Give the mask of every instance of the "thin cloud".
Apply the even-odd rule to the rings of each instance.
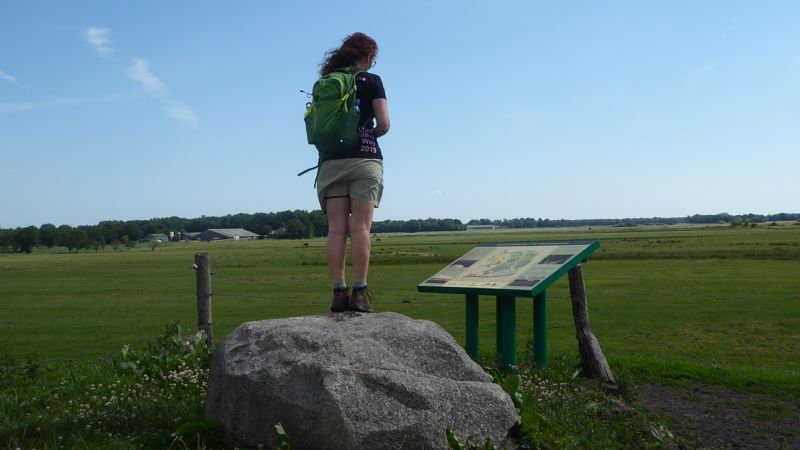
[[[91,104],[96,104],[127,100],[136,97],[127,93],[123,95],[113,95],[98,97],[65,97],[33,102],[12,102],[0,103],[0,113],[12,113],[63,107],[68,107]]]
[[[141,84],[141,85],[147,94],[157,98],[163,99],[169,96],[169,91],[161,80],[150,71],[149,61],[137,58],[132,61],[126,72],[129,77]]]
[[[439,198],[443,196],[444,194],[443,190],[439,189],[438,189],[428,193],[426,200],[430,201]]]
[[[170,98],[170,92],[164,83],[151,71],[149,61],[141,58],[135,58],[125,72],[133,80],[139,83],[148,95],[164,102],[166,115],[187,125],[194,127],[198,126],[199,120],[192,108],[182,103]]]
[[[84,31],[84,37],[97,53],[102,56],[109,56],[115,52],[115,49],[108,45],[111,43],[110,36],[111,30],[103,27],[90,27]]]
[[[693,83],[698,82],[704,78],[705,76],[714,71],[719,67],[719,63],[716,59],[705,63],[692,69],[687,76],[686,79],[688,82]]]
[[[198,119],[193,110],[188,106],[178,102],[169,102],[166,108],[166,114],[171,117],[193,127],[197,127],[198,123]]]
[[[10,83],[18,86],[22,86],[22,84],[17,81],[16,78],[1,69],[0,70],[0,79],[2,79]]]

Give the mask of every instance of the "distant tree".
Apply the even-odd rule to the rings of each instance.
[[[73,229],[70,225],[62,225],[58,227],[58,235],[56,244],[67,247],[66,242],[69,237],[69,235]]]
[[[421,225],[419,220],[409,220],[403,225],[402,230],[403,232],[410,233],[419,232],[421,229]]]
[[[119,240],[124,233],[123,230],[124,222],[120,221],[101,221],[97,226],[97,234],[102,237],[103,241],[107,243],[111,243],[115,240]]]
[[[220,228],[218,221],[214,218],[203,216],[199,218],[191,219],[186,226],[186,230],[190,232],[202,232],[212,228]]]
[[[6,252],[11,250],[13,243],[13,230],[7,229],[0,229],[0,251]]]
[[[133,241],[137,241],[143,238],[145,234],[140,225],[137,221],[129,221],[124,223],[122,227],[122,232],[129,237],[129,239]]]
[[[90,247],[91,243],[85,230],[79,228],[75,228],[68,232],[66,239],[65,239],[63,244],[68,250],[70,253],[73,249],[77,252],[82,249],[86,249]]]
[[[39,231],[39,243],[49,248],[53,248],[56,244],[58,240],[59,234],[59,230],[52,224],[48,223],[40,226]]]
[[[327,220],[325,214],[320,210],[315,210],[309,213],[309,220],[311,224],[312,232],[312,236],[318,237],[327,235]]]
[[[128,251],[136,246],[136,242],[135,240],[131,240],[129,236],[126,234],[122,236],[121,241]]]
[[[23,228],[16,228],[14,235],[14,246],[17,251],[25,253],[31,253],[33,249],[38,243],[38,229],[34,226],[30,226]]]
[[[306,227],[300,220],[295,218],[288,221],[286,227],[286,237],[293,239],[299,239],[308,237],[309,231]]]

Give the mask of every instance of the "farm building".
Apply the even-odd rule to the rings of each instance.
[[[466,230],[480,230],[495,229],[500,228],[496,225],[466,225]]]
[[[228,239],[239,240],[252,240],[259,239],[261,236],[241,228],[236,228],[234,229],[209,229],[201,233],[197,237],[197,239],[204,241],[224,240]]]

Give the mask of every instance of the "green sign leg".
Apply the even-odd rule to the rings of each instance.
[[[498,355],[500,359],[502,370],[510,370],[517,364],[516,355],[516,316],[515,297],[505,297],[497,296],[498,313],[498,342],[499,340]]]
[[[503,312],[501,306],[502,303],[499,297],[496,300],[496,354],[499,362],[499,360],[502,354],[502,342],[501,338],[502,334],[502,318]]]
[[[478,362],[479,358],[479,335],[478,331],[479,319],[478,311],[479,311],[478,295],[470,294],[466,294],[466,352],[474,361]]]
[[[534,364],[543,368],[547,367],[548,352],[547,333],[547,310],[546,291],[543,291],[534,297]]]

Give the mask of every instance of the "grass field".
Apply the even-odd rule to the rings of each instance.
[[[800,396],[800,252],[800,225],[785,223],[754,228],[706,227],[659,227],[490,231],[476,232],[382,235],[374,241],[370,281],[377,309],[435,321],[464,343],[464,305],[460,296],[416,292],[416,285],[479,242],[566,239],[599,239],[602,245],[584,268],[592,326],[614,370],[632,379],[699,380],[796,399]],[[324,258],[324,239],[305,241],[238,241],[207,243],[169,243],[156,248],[76,253],[38,249],[32,254],[0,254],[0,341],[14,359],[23,359],[34,352],[44,361],[64,359],[84,360],[118,351],[123,344],[142,342],[159,333],[167,322],[179,320],[187,327],[195,323],[194,253],[205,252],[211,254],[214,332],[218,341],[243,321],[328,312],[329,283]],[[548,291],[550,358],[575,358],[576,348],[566,276]],[[491,298],[481,297],[481,357],[492,361],[494,353],[494,304]],[[532,304],[527,298],[518,300],[518,349],[522,358],[532,325]]]
[[[659,227],[535,230],[383,235],[374,238],[370,285],[378,311],[393,311],[437,322],[464,344],[465,302],[457,295],[417,293],[416,285],[480,242],[573,239],[599,239],[602,245],[584,268],[592,326],[623,388],[618,398],[591,381],[573,377],[577,351],[566,277],[548,289],[550,367],[544,371],[525,364],[532,323],[532,301],[517,300],[520,408],[522,420],[519,448],[689,448],[709,446],[678,423],[638,406],[638,386],[668,386],[687,390],[684,400],[699,398],[690,388],[701,383],[741,392],[747,400],[718,399],[728,405],[745,408],[757,421],[751,438],[759,441],[765,422],[783,424],[768,446],[793,446],[797,441],[796,420],[791,417],[800,401],[800,225],[786,223],[752,228],[708,227]],[[61,249],[38,249],[32,254],[0,254],[0,448],[248,448],[240,443],[225,441],[213,423],[203,422],[203,404],[207,375],[208,349],[181,346],[175,320],[192,329],[196,319],[194,253],[211,254],[214,327],[217,342],[241,322],[290,316],[328,313],[330,291],[322,239],[303,241],[239,241],[208,243],[169,243],[153,251],[147,246],[132,250],[68,253]],[[487,368],[494,362],[494,299],[482,296],[480,312],[480,354]],[[775,400],[753,401],[759,391]],[[694,405],[710,411],[715,405]]]

